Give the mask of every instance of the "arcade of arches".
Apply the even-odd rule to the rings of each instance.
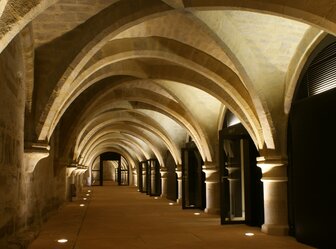
[[[314,56],[334,42],[333,37],[336,33],[336,13],[334,0],[313,1],[241,0],[38,0],[0,0],[0,229],[1,249],[9,239],[26,230],[37,229],[44,219],[84,186],[99,184],[107,174],[120,183],[138,187],[140,191],[177,201],[185,208],[198,208],[207,213],[222,215],[222,224],[240,222],[261,227],[261,231],[273,235],[291,235],[303,243],[321,248],[334,243],[332,231],[336,220],[336,215],[331,203],[336,191],[332,179],[335,169],[332,157],[335,146],[324,145],[335,138],[334,110],[336,97],[334,88],[314,96],[297,94]],[[109,164],[113,170],[106,173]]]

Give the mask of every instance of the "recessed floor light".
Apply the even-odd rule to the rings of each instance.
[[[86,206],[84,204],[80,204],[81,208],[82,207]]]
[[[254,233],[248,232],[244,234],[247,236],[254,236]]]
[[[65,243],[69,241],[66,239],[60,239],[56,241],[59,243]]]
[[[194,215],[198,215],[197,216],[202,214],[198,212],[195,212]]]
[[[90,196],[90,194],[86,194],[86,196]]]
[[[168,204],[171,205],[171,206],[175,204],[171,202]]]
[[[83,200],[87,200],[88,199],[84,197]]]
[[[154,197],[154,199],[158,199],[158,197]]]
[[[86,191],[90,193],[91,191],[92,190],[88,190]]]

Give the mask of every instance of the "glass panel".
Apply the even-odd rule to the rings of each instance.
[[[229,219],[233,221],[241,220],[245,220],[245,212],[244,189],[244,170],[242,157],[244,152],[243,149],[243,139],[229,139],[231,140],[226,139],[224,142],[224,150],[226,154],[227,159],[226,164],[226,169],[228,173],[229,189],[229,196],[230,204],[229,215]]]

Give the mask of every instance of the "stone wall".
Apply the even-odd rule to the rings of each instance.
[[[23,146],[24,106],[24,85],[22,81],[23,69],[23,65],[22,52],[20,42],[20,38],[15,38],[9,45],[0,55],[0,214],[0,248],[6,248],[3,243],[9,236],[17,231],[20,227],[20,221],[18,214],[20,193],[19,193],[21,177],[21,170],[23,166]]]
[[[49,157],[41,160],[36,166],[33,172],[29,172],[25,166],[24,147],[24,135],[25,83],[23,79],[24,71],[23,55],[20,37],[18,35],[0,55],[0,214],[0,248],[23,248],[35,235],[43,221],[46,219],[51,212],[57,209],[65,199],[65,168],[55,164],[55,159],[54,152],[57,147],[57,139],[52,138],[50,142],[51,149]]]

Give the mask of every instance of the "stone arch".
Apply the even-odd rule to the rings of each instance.
[[[217,65],[214,70],[217,73],[214,73],[210,70],[206,71],[202,76],[207,79],[212,73],[213,77],[205,82],[200,80],[203,84],[194,82],[193,85],[201,89],[220,100],[220,101],[236,110],[236,114],[240,117],[253,135],[254,139],[258,143],[259,147],[264,143],[260,131],[260,125],[251,100],[248,93],[237,75],[230,69],[224,65],[217,62]],[[204,61],[205,59],[201,57],[199,59],[193,58],[189,60],[185,60],[176,56],[168,55],[164,52],[146,50],[143,54],[131,52],[128,56],[124,55],[121,60],[119,54],[115,60],[118,61],[141,57],[157,58],[174,62],[180,61],[185,64],[180,66],[185,66],[189,63],[193,63],[194,65],[188,68],[199,72],[206,70],[202,67],[194,68],[196,64],[192,61]],[[86,73],[88,76],[83,76],[85,72],[72,83],[76,93],[73,99],[91,84],[93,84],[96,80],[97,75],[92,76],[93,80],[87,85],[82,86],[82,90],[77,90],[75,86],[80,86],[84,79],[93,74],[97,68],[99,69],[113,62],[110,56],[97,63],[101,65],[93,65],[90,73]],[[60,113],[51,126],[49,133],[52,133],[53,128],[60,118],[62,114],[62,109],[60,109]],[[225,79],[221,78],[226,74],[230,83],[228,83]],[[71,104],[71,100],[65,105],[64,109]],[[107,70],[109,71],[116,72],[116,70]],[[209,57],[205,61],[210,61]],[[233,86],[229,84],[233,82]],[[88,68],[86,71],[90,71]]]
[[[106,96],[109,100],[109,104],[103,104],[99,112],[107,111],[103,108],[109,108],[110,104],[120,101],[132,101],[143,102],[156,107],[162,113],[170,116],[179,123],[181,124],[192,134],[200,149],[202,156],[210,161],[212,157],[208,142],[206,136],[203,131],[199,128],[197,124],[189,114],[179,104],[172,100],[156,94],[146,90],[137,89],[133,89],[132,93],[125,91],[122,89],[111,89],[99,97],[102,99]],[[78,134],[78,140],[81,140],[81,135],[84,131],[80,132],[75,132],[75,134]],[[89,113],[93,113],[93,110],[87,109],[86,112]],[[97,106],[93,105],[95,110],[97,111]],[[97,99],[97,104],[101,101]],[[83,124],[86,122],[82,122]]]
[[[135,163],[130,156],[129,159],[126,154],[124,154],[123,150],[122,150],[119,148],[111,146],[104,146],[99,148],[98,149],[97,147],[95,151],[93,151],[89,158],[84,162],[90,168],[96,158],[101,154],[107,152],[112,152],[110,151],[116,152],[122,155],[127,161],[128,162],[131,169],[135,168]]]
[[[84,148],[87,147],[92,147],[93,143],[97,141],[105,138],[115,142],[119,143],[121,147],[126,148],[133,151],[134,154],[138,161],[142,161],[150,157],[149,155],[141,146],[138,142],[134,140],[133,141],[131,136],[122,135],[119,133],[112,133],[108,130],[103,130],[105,131],[102,131],[94,137],[92,139],[87,145],[88,146],[83,146]],[[82,150],[78,150],[78,155],[82,155]],[[76,158],[74,159],[77,161],[80,159]]]
[[[297,86],[299,77],[310,55],[327,34],[322,31],[311,30],[306,34],[306,38],[302,41],[296,53],[291,62],[289,67],[291,71],[287,72],[286,83],[286,89],[284,103],[284,110],[287,115],[290,110],[295,90]]]
[[[127,134],[132,135],[138,138],[139,138],[147,144],[153,153],[159,161],[162,166],[163,164],[163,157],[161,153],[158,148],[159,146],[149,137],[141,132],[141,130],[136,128],[137,127],[125,127],[124,125],[120,124],[116,124],[112,125],[109,125],[109,126],[105,128],[110,130],[110,132],[121,132]],[[85,158],[87,156],[85,155],[81,155]],[[98,146],[92,146],[94,148]],[[90,154],[90,152],[85,153],[88,154]]]
[[[99,127],[96,128],[99,129],[97,132],[110,132],[109,129],[111,126],[113,132],[116,132],[114,128],[113,127],[114,125],[118,125],[124,127],[125,130],[123,130],[124,134],[126,129],[127,130],[133,131],[132,135],[139,134],[138,129],[138,128],[142,128],[143,129],[145,127],[140,127],[123,123],[119,122],[113,123],[105,122]],[[100,141],[100,139],[105,139],[101,137],[95,140],[95,136],[91,136],[93,137],[88,138],[93,140],[92,143],[84,144],[83,147],[81,154],[84,154],[91,148],[95,146],[95,143]],[[141,139],[146,142],[149,147],[152,149],[153,149],[147,142],[148,141],[152,142],[155,145],[154,141],[150,141],[150,137],[146,136],[147,135],[143,135],[138,137],[140,139]],[[159,153],[154,151],[153,150],[154,154],[155,154]]]
[[[102,148],[110,148],[109,152],[110,151],[116,152],[123,156],[129,163],[132,162],[130,165],[131,167],[135,165],[135,161],[134,159],[128,151],[116,144],[110,143],[106,143],[106,140],[105,143],[102,143],[98,146],[92,149],[88,155],[83,161],[84,165],[91,167],[92,164],[94,159],[101,154],[109,151],[103,151],[102,153]],[[92,162],[90,163],[88,165],[88,162]]]
[[[176,144],[171,140],[169,136],[159,124],[154,120],[152,118],[140,113],[133,110],[124,110],[120,111],[105,112],[102,114],[96,116],[88,122],[88,126],[90,123],[94,130],[95,130],[105,126],[105,125],[122,122],[126,125],[133,125],[138,126],[145,130],[147,130],[153,133],[158,137],[162,139],[165,144],[175,160],[176,164],[181,163],[181,156]],[[85,138],[81,139],[84,143],[89,141],[93,139],[93,137]],[[79,151],[87,145],[85,144],[77,146]],[[142,125],[146,122],[146,126]],[[88,132],[85,136],[89,136]],[[98,125],[94,125],[95,122]],[[97,135],[98,133],[92,135]]]
[[[130,26],[172,10],[169,6],[159,1],[147,0],[134,1],[130,5],[128,1],[120,1],[108,7],[93,17],[83,24],[77,27],[60,38],[55,40],[48,44],[39,48],[36,55],[38,76],[37,80],[38,84],[38,92],[43,92],[51,95],[37,104],[41,107],[35,111],[42,114],[37,119],[44,123],[49,123],[53,119],[52,117],[60,105],[62,101],[60,96],[66,93],[72,80],[77,76],[81,69],[92,56],[109,40],[114,36]],[[59,46],[63,47],[64,53],[53,56]],[[42,132],[39,137],[40,140],[48,139],[47,135]],[[43,61],[43,56],[47,53],[52,60]],[[50,85],[40,84],[48,79]],[[38,123],[37,128],[39,134],[42,128]],[[49,72],[48,69],[54,68]],[[67,42],[71,39],[71,43]]]

